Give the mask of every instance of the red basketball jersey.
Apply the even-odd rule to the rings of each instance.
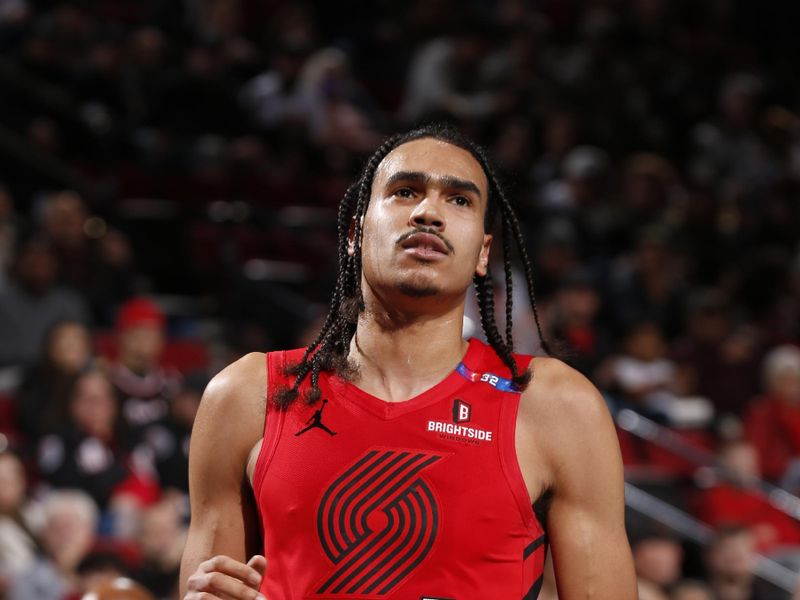
[[[321,401],[312,407],[299,400],[284,412],[268,408],[264,439],[255,470],[254,482],[268,566],[261,590],[269,600],[300,599],[483,600],[534,600],[540,590],[546,545],[544,531],[534,514],[516,457],[514,431],[520,395],[511,384],[509,371],[489,346],[473,339],[461,364],[441,382],[416,397],[402,402],[386,402],[333,375],[320,375]],[[269,394],[294,382],[284,369],[301,358],[302,350],[268,353]],[[518,364],[525,369],[531,357],[518,356]]]

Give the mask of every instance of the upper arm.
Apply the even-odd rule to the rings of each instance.
[[[550,476],[551,501],[547,521],[547,526],[560,600],[622,600],[636,598],[636,578],[624,524],[624,483],[622,462],[614,425],[602,397],[593,385],[580,374],[558,361],[539,361],[532,393],[537,404],[535,413],[540,419],[536,429]]]
[[[221,372],[209,384],[203,396],[192,431],[189,458],[189,484],[191,511],[191,521],[181,566],[180,589],[184,594],[186,581],[201,562],[217,554],[224,554],[244,563],[255,549],[259,534],[254,502],[246,475],[246,467],[250,450],[262,437],[266,396],[266,368],[264,355],[254,353],[244,357]]]

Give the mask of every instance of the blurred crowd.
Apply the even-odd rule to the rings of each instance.
[[[0,600],[76,599],[94,585],[128,575],[160,598],[172,598],[188,516],[186,464],[190,428],[206,381],[226,363],[246,352],[302,345],[314,334],[333,284],[336,205],[365,158],[387,134],[433,120],[447,120],[487,147],[507,185],[528,242],[543,329],[560,356],[598,384],[614,415],[633,414],[703,458],[687,462],[625,427],[618,430],[629,480],[712,528],[705,546],[651,517],[630,514],[629,528],[644,600],[731,600],[789,598],[765,582],[758,555],[800,572],[800,511],[787,499],[800,492],[800,84],[796,76],[798,6],[769,10],[746,0],[383,0],[376,1],[156,0],[0,0]],[[514,288],[514,336],[521,352],[541,351],[524,289]],[[469,306],[464,333],[480,335],[476,307]],[[502,268],[495,268],[498,303],[503,297]],[[556,598],[552,584],[545,583],[542,600]]]

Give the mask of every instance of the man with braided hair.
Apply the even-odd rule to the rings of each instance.
[[[370,157],[358,181],[346,192],[338,214],[338,274],[329,314],[316,341],[302,350],[247,355],[216,376],[207,389],[196,420],[190,458],[192,521],[182,565],[181,589],[185,599],[317,598],[415,600],[535,599],[539,594],[546,548],[551,547],[560,599],[628,600],[636,597],[635,577],[625,532],[622,467],[613,424],[598,391],[583,377],[555,358],[514,355],[511,316],[511,253],[515,246],[524,268],[534,315],[533,277],[518,222],[482,150],[451,129],[433,126],[390,138]],[[496,229],[502,239],[507,300],[505,334],[496,327],[488,257]],[[461,338],[465,299],[470,282],[475,281],[483,329],[489,344]],[[325,425],[300,433],[314,417]]]

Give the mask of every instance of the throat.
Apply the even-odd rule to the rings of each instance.
[[[442,381],[454,371],[466,352],[468,344],[459,337],[449,352],[430,353],[419,347],[405,350],[394,348],[385,352],[368,351],[359,345],[356,336],[351,353],[358,366],[356,378],[353,383],[366,392],[385,401],[398,402],[414,398]]]

